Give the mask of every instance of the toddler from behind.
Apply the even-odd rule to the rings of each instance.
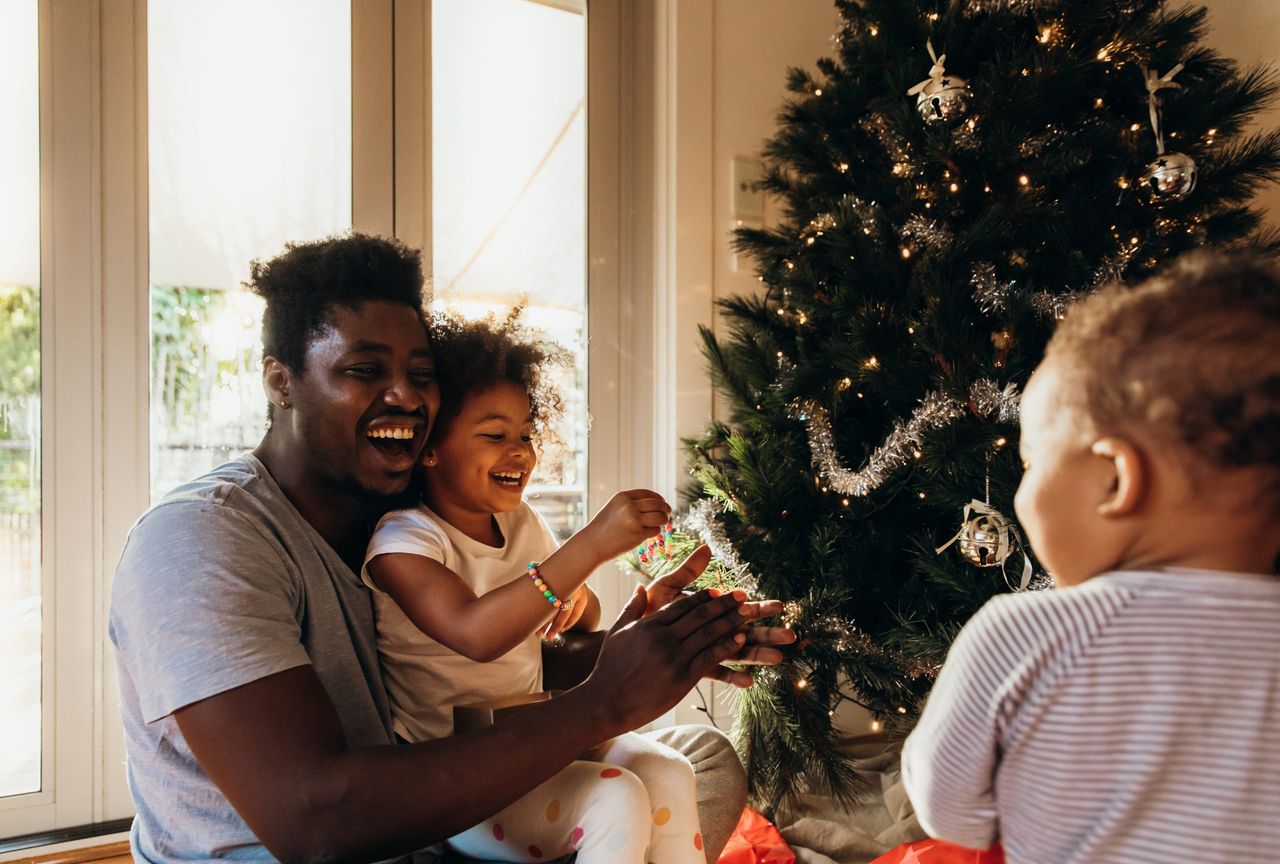
[[[931,836],[979,849],[1001,841],[1009,864],[1120,864],[1271,860],[1280,846],[1280,585],[1275,569],[1280,551],[1280,274],[1264,260],[1197,253],[1137,288],[1110,287],[1069,309],[1023,395],[1021,446],[1025,471],[1014,506],[1038,558],[1052,574],[1058,590],[999,596],[982,608],[957,636],[920,721],[904,747],[901,774],[922,826]]]

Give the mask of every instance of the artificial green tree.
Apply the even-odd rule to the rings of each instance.
[[[812,790],[848,800],[859,792],[859,777],[840,747],[832,715],[844,699],[863,704],[888,728],[909,728],[957,630],[993,593],[1024,588],[1027,576],[1011,503],[1019,478],[1017,400],[1059,317],[1072,300],[1113,280],[1135,283],[1187,249],[1244,245],[1273,249],[1277,244],[1248,203],[1258,187],[1280,174],[1280,133],[1245,134],[1248,119],[1277,94],[1277,79],[1267,70],[1243,71],[1203,46],[1206,11],[1141,0],[842,0],[833,57],[818,60],[816,74],[792,69],[777,134],[765,145],[765,186],[783,213],[775,228],[738,230],[735,245],[755,259],[762,291],[723,301],[723,335],[704,332],[706,355],[733,414],[690,445],[697,488],[685,521],[758,595],[782,598],[801,639],[782,667],[764,671],[738,702],[737,733],[756,801],[770,809]],[[1036,573],[1029,589],[1049,581]]]

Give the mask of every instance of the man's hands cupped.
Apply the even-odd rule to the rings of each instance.
[[[786,627],[752,626],[754,622],[781,613],[781,602],[774,600],[747,602],[745,592],[736,590],[725,593],[713,588],[686,595],[685,590],[704,570],[710,559],[710,550],[701,545],[676,569],[646,587],[638,586],[603,642],[595,667],[584,687],[593,691],[621,730],[635,728],[670,710],[704,677],[743,687],[751,686],[751,672],[724,665],[775,665],[783,659],[777,646],[795,642],[795,633]]]

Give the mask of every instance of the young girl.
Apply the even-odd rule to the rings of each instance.
[[[1275,569],[1280,551],[1280,274],[1257,259],[1197,255],[1136,289],[1113,288],[1085,300],[1068,312],[1024,394],[1021,449],[1027,466],[1014,505],[1033,547],[1061,590],[995,597],[959,633],[918,726],[905,744],[901,773],[922,826],[933,836],[981,849],[1000,839],[1010,864],[1272,861],[1280,844],[1280,585]]]
[[[515,312],[504,324],[438,319],[432,336],[442,403],[422,456],[425,480],[421,505],[388,514],[379,522],[367,551],[363,579],[374,590],[380,651],[396,732],[410,742],[451,735],[453,706],[542,690],[540,631],[547,639],[566,629],[595,629],[599,616],[598,601],[584,582],[595,568],[660,532],[670,516],[670,507],[657,493],[638,489],[615,495],[584,528],[559,548],[548,528],[521,496],[538,459],[534,443],[560,405],[544,374],[557,355],[518,332]],[[454,849],[472,857],[524,862],[552,859],[577,850],[579,864],[704,864],[692,769],[683,755],[631,733],[606,743],[498,814],[448,841]],[[529,746],[537,746],[536,730],[531,730]]]

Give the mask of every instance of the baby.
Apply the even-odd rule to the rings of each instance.
[[[1195,254],[1134,290],[1113,286],[1070,309],[1023,394],[1021,443],[1025,472],[1014,506],[1034,550],[1060,590],[1001,596],[990,601],[959,633],[902,759],[902,776],[923,828],[932,836],[980,849],[1000,840],[1010,864],[1119,864],[1273,860],[1280,845],[1280,542],[1280,273],[1263,259]]]

